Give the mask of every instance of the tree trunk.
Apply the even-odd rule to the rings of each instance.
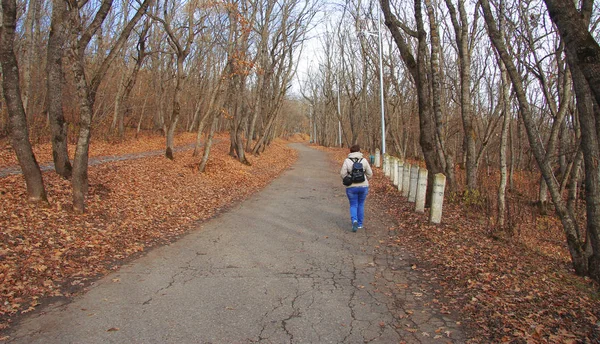
[[[426,34],[423,24],[421,9],[421,0],[414,0],[415,12],[415,18],[417,25],[418,47],[416,61],[409,47],[398,26],[398,21],[391,11],[389,0],[381,0],[382,10],[385,17],[385,24],[389,28],[393,38],[400,51],[402,58],[412,77],[417,89],[418,107],[420,130],[420,145],[426,164],[428,170],[427,205],[430,201],[434,175],[438,173],[443,172],[439,160],[436,147],[435,121],[431,111],[431,96],[429,90],[429,82],[427,76],[426,58],[427,53],[426,40]]]
[[[435,121],[433,117],[431,106],[432,101],[430,92],[426,64],[427,57],[426,34],[423,24],[421,9],[421,0],[415,0],[415,18],[417,25],[418,40],[417,61],[417,77],[416,84],[419,108],[420,138],[420,144],[428,171],[427,204],[430,204],[433,187],[433,179],[435,174],[443,172],[437,151],[436,143]]]
[[[257,76],[257,86],[255,94],[255,101],[251,118],[249,126],[248,134],[245,151],[249,153],[251,152],[252,145],[256,130],[256,124],[257,120],[261,107],[262,96],[261,95],[264,91],[264,73],[260,73]]]
[[[230,107],[233,117],[231,120],[231,125],[230,132],[232,156],[236,156],[239,161],[247,165],[251,165],[245,157],[245,151],[242,136],[242,126],[246,119],[247,118],[245,109],[243,107],[245,88],[245,78],[240,75],[234,75],[232,82],[231,89],[234,93],[229,96]],[[243,71],[239,71],[236,73],[243,73]]]
[[[581,147],[584,157],[587,223],[587,236],[591,242],[593,252],[588,262],[589,275],[595,280],[600,282],[600,179],[598,162],[600,158],[599,136],[600,130],[600,125],[597,121],[600,116],[598,108],[600,104],[600,47],[591,34],[588,28],[593,6],[593,1],[583,1],[581,14],[573,4],[566,1],[545,0],[551,19],[555,24],[566,46],[567,58],[572,75],[576,92],[578,108],[580,104],[584,107],[579,112],[581,127]]]
[[[572,169],[567,187],[568,193],[567,206],[570,211],[575,214],[577,210],[576,208],[577,204],[580,176],[581,163],[583,162],[583,154],[580,148],[572,164]]]
[[[515,164],[516,166],[515,159],[515,147],[513,129],[512,120],[509,120],[509,127],[510,149],[510,160],[509,181],[509,190],[512,191],[514,190],[514,178]]]
[[[166,136],[166,148],[165,155],[168,159],[173,160],[174,158],[173,152],[174,146],[174,139],[175,131],[180,114],[181,108],[180,101],[181,87],[181,83],[183,79],[183,62],[186,56],[178,56],[177,61],[177,68],[175,82],[175,87],[172,100],[172,112],[169,118]]]
[[[23,90],[24,90],[22,99],[25,112],[30,121],[32,119],[34,112],[32,109],[33,86],[32,79],[32,72],[34,68],[37,49],[36,43],[34,35],[36,20],[39,16],[41,4],[41,0],[28,1],[27,13],[25,23],[25,34],[24,38],[25,52],[23,58]]]
[[[0,32],[0,61],[3,73],[2,86],[9,116],[9,129],[11,138],[11,142],[17,156],[26,184],[28,197],[30,201],[48,203],[41,172],[30,144],[27,121],[26,116],[21,97],[19,78],[19,72],[17,60],[13,50],[15,35],[17,9],[15,0],[2,0],[2,29]]]
[[[200,172],[204,172],[207,164],[214,135],[216,128],[217,119],[218,115],[215,111],[211,116],[210,130],[206,141],[204,146],[204,150],[203,157],[199,166],[199,170]]]
[[[585,174],[584,175],[587,224],[587,237],[591,242],[592,254],[588,259],[589,274],[595,281],[600,281],[600,174],[600,169],[598,165],[600,158],[600,150],[598,132],[600,113],[584,76],[569,56],[568,61],[571,68],[574,86],[577,99],[577,107],[579,115],[581,134],[581,143],[580,147],[583,154],[583,158]]]
[[[258,155],[260,148],[264,145],[266,145],[267,136],[268,132],[271,128],[275,120],[276,116],[277,115],[273,114],[268,118],[264,131],[264,133],[259,139],[254,146],[253,151],[252,149],[252,154],[257,155]]]
[[[53,3],[51,26],[47,47],[47,64],[46,97],[47,108],[51,131],[52,140],[53,159],[56,173],[66,179],[70,178],[72,174],[72,166],[68,156],[67,124],[65,121],[63,110],[63,68],[62,64],[65,35],[66,6],[66,2],[61,0],[54,0]]]
[[[502,94],[503,122],[501,133],[500,156],[500,182],[498,190],[498,226],[499,230],[504,231],[505,227],[506,201],[507,169],[507,157],[508,135],[510,119],[510,95],[509,97],[510,88],[507,73],[503,63],[499,61],[501,73],[502,85],[502,89],[501,96]],[[501,30],[503,30],[504,26],[501,26]]]
[[[473,122],[473,117],[471,99],[471,65],[471,54],[469,48],[469,27],[464,5],[464,1],[458,0],[459,10],[459,14],[458,19],[455,7],[450,0],[445,0],[448,7],[455,33],[455,37],[458,49],[459,64],[460,70],[460,95],[461,113],[464,135],[464,150],[466,153],[466,182],[468,191],[477,189],[477,178],[478,162],[476,148],[476,134]]]
[[[207,118],[209,118],[210,114],[217,111],[214,107],[218,97],[219,97],[219,93],[222,85],[223,78],[222,74],[226,71],[223,71],[219,77],[217,83],[213,89],[210,94],[210,100],[205,114],[203,114],[199,122],[195,146],[192,154],[194,157],[198,155],[199,149],[201,142],[201,138],[202,132],[204,128],[204,123]]]
[[[142,108],[140,113],[140,117],[138,121],[136,132],[136,139],[141,129],[141,126],[145,110],[147,103],[148,95],[146,95],[144,99],[144,104],[143,102]]]
[[[121,110],[122,104],[122,99],[124,94],[125,86],[124,86],[126,77],[125,70],[123,72],[119,81],[113,111],[113,119],[110,127],[110,131],[119,133],[118,127],[122,127],[123,119]],[[125,69],[125,65],[121,66]]]
[[[256,131],[256,123],[259,116],[260,110],[263,104],[265,91],[265,70],[257,73],[256,89],[253,110],[250,121],[245,151],[249,153],[252,151],[252,146]],[[266,5],[265,13],[263,18],[263,22],[260,39],[260,42],[258,46],[256,59],[260,68],[267,68],[268,62],[267,56],[268,52],[269,31],[271,23],[271,17],[276,1],[269,0]]]
[[[80,117],[79,124],[80,126],[78,139],[75,154],[72,180],[73,198],[73,210],[77,213],[83,213],[85,210],[85,196],[88,190],[88,166],[89,144],[91,133],[91,122],[93,115],[93,104],[90,100],[89,90],[85,76],[84,63],[83,58],[74,61],[73,69],[79,101]]]
[[[572,2],[561,0],[544,0],[548,9],[551,19],[555,24],[566,47],[567,54],[572,63],[578,66],[588,83],[597,104],[600,104],[600,47],[588,29],[588,23],[577,10]],[[593,6],[593,2],[589,1],[583,1],[584,5]],[[587,12],[591,13],[591,7]]]
[[[91,134],[91,124],[93,115],[96,93],[107,71],[118,52],[129,36],[130,32],[144,13],[152,0],[145,0],[123,30],[111,48],[110,52],[102,61],[99,68],[95,72],[89,84],[87,80],[85,69],[85,51],[95,33],[102,25],[112,6],[112,0],[103,0],[91,23],[81,32],[73,32],[80,35],[78,40],[71,49],[72,59],[72,68],[79,101],[80,119],[80,128],[74,162],[72,183],[73,193],[73,210],[77,213],[83,213],[85,209],[85,196],[88,190],[88,165],[89,145]],[[77,23],[80,15],[78,7],[71,7],[71,18],[74,29],[80,28],[73,23]]]
[[[442,130],[443,124],[441,104],[442,93],[441,90],[441,77],[440,56],[441,48],[437,22],[435,18],[434,10],[430,0],[425,0],[428,15],[430,24],[431,44],[431,90],[432,94],[433,110],[436,126],[436,131],[437,141],[439,145],[438,151],[440,164],[447,177],[448,190],[453,190],[456,183],[454,172],[454,165],[452,160],[447,154],[445,140]]]
[[[143,39],[145,39],[141,34],[140,38],[140,42],[138,44],[138,54],[134,68],[131,75],[129,77],[123,93],[121,103],[124,108],[119,111],[118,126],[117,124],[119,138],[123,138],[124,134],[124,119],[128,117],[131,113],[131,94],[137,80],[138,75],[144,60],[146,56]],[[149,23],[147,27],[144,27],[144,31],[149,29]]]

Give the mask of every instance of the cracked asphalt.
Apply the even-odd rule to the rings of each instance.
[[[293,144],[300,157],[294,166],[262,191],[210,221],[198,225],[198,229],[169,245],[157,248],[94,283],[87,292],[70,301],[51,305],[23,319],[14,328],[9,342],[14,343],[462,343],[465,339],[456,320],[436,308],[435,290],[418,271],[411,268],[415,264],[410,254],[391,244],[390,227],[397,225],[367,199],[366,229],[353,234],[350,230],[347,199],[338,174],[339,166],[333,165],[324,153],[300,144]]]

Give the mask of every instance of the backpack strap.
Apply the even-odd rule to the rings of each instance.
[[[347,173],[349,176],[353,168],[353,164],[357,161],[354,161],[358,158],[348,158],[350,157],[346,158],[352,162],[352,167],[351,165],[350,170],[347,170]]]

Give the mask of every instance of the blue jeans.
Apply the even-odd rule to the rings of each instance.
[[[357,221],[359,227],[363,227],[364,213],[364,205],[369,189],[368,187],[350,187],[346,189],[346,193],[349,200],[350,206],[350,214],[352,222]]]

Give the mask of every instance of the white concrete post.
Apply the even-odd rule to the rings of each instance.
[[[394,186],[397,186],[398,184],[398,159],[394,157],[393,159],[392,170],[392,182]]]
[[[418,182],[418,175],[419,167],[416,165],[412,165],[410,171],[410,185],[408,199],[409,202],[415,202],[416,200],[416,194]]]
[[[398,182],[397,187],[398,185],[398,191],[401,192],[403,191],[402,186],[403,188],[403,183],[404,167],[404,163],[403,161],[399,161],[398,168]]]
[[[398,186],[398,181],[400,176],[398,173],[398,166],[400,166],[400,159],[396,158],[394,158],[394,186]]]
[[[379,148],[376,149],[375,158],[375,167],[379,168],[380,166],[381,168],[381,154]]]
[[[427,185],[428,169],[420,168],[418,172],[418,181],[416,194],[416,198],[415,211],[420,213],[424,213],[425,209],[425,205]]]
[[[387,154],[384,154],[383,157],[383,168],[384,176],[388,177],[388,173],[387,166],[388,158]]]
[[[439,173],[434,176],[434,180],[432,196],[432,201],[430,215],[430,222],[438,224],[441,222],[443,204],[446,179],[445,174]]]
[[[402,192],[402,196],[404,197],[408,197],[409,193],[410,185],[410,173],[411,165],[407,162],[405,162],[404,165],[403,171]]]
[[[390,156],[387,154],[385,154],[385,174],[389,179],[390,173]]]

